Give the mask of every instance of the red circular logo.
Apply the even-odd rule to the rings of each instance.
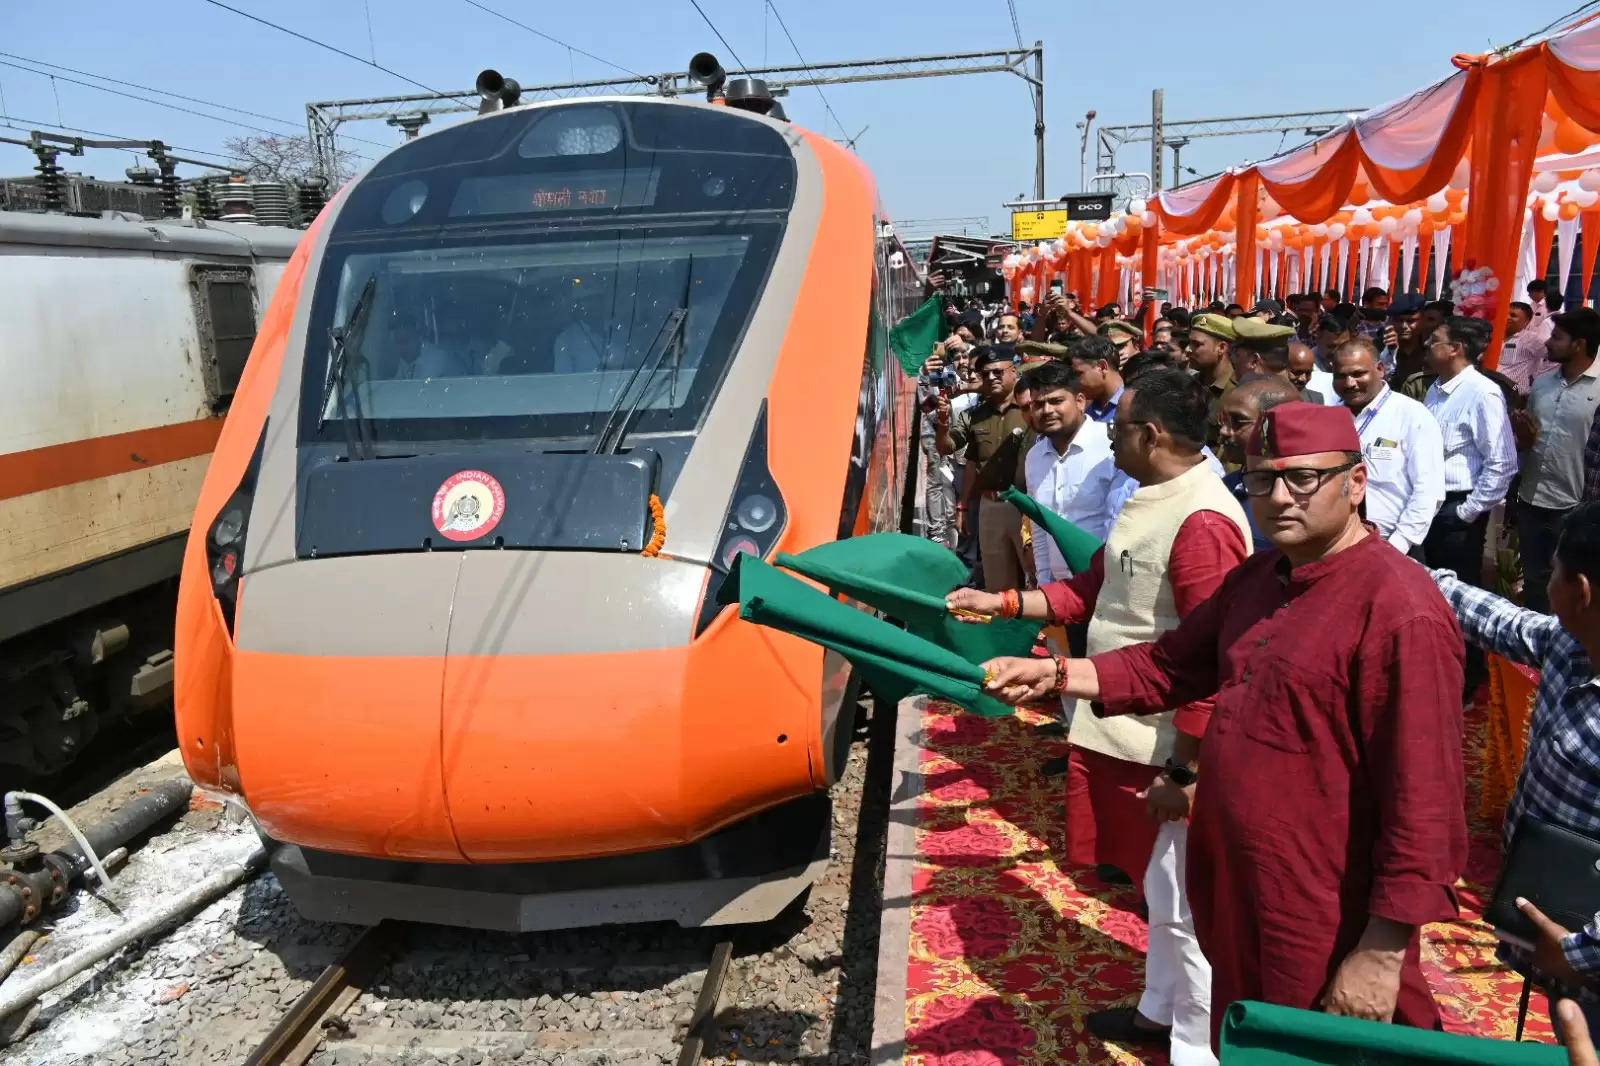
[[[447,478],[436,492],[432,505],[432,520],[435,527],[446,538],[456,541],[468,541],[478,539],[488,534],[497,526],[505,511],[506,500],[503,488],[493,476],[481,470],[464,470]]]

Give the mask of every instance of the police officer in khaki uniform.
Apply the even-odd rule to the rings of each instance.
[[[1185,352],[1190,369],[1207,389],[1209,400],[1208,443],[1214,450],[1219,444],[1218,427],[1221,402],[1236,385],[1230,354],[1232,345],[1236,338],[1234,323],[1223,314],[1203,313],[1192,317]]]
[[[1021,514],[998,497],[1000,492],[1014,483],[1022,440],[1028,428],[1022,411],[1013,403],[1019,362],[1014,348],[1005,344],[979,347],[972,362],[980,381],[980,401],[951,420],[947,401],[941,399],[936,415],[935,445],[941,455],[962,452],[967,460],[967,484],[957,511],[963,529],[968,529],[974,510],[985,589],[994,592],[1023,586],[1025,574],[1025,558],[1021,535]]]
[[[1133,323],[1118,319],[1102,322],[1097,329],[1097,334],[1111,342],[1117,354],[1116,368],[1120,369],[1130,358],[1139,353],[1143,339],[1143,330]]]
[[[1294,328],[1286,325],[1274,325],[1254,317],[1242,317],[1232,323],[1236,336],[1230,350],[1234,380],[1240,382],[1252,375],[1275,376],[1289,382],[1289,345],[1294,336]]]

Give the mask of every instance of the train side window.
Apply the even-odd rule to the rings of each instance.
[[[207,266],[196,266],[192,268],[191,284],[207,394],[213,406],[225,407],[235,391],[256,335],[256,322],[253,275],[250,268]]]

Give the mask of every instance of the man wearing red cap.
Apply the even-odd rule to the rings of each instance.
[[[1353,421],[1340,409],[1294,401],[1265,413],[1250,442],[1244,483],[1257,523],[1278,549],[1255,554],[1231,573],[1216,594],[1160,639],[1084,659],[993,659],[991,689],[1014,703],[1058,693],[1149,714],[1215,694],[1214,712],[1204,733],[1189,839],[1188,890],[1200,947],[1212,965],[1213,1042],[1228,1004],[1248,999],[1432,1028],[1440,1019],[1419,966],[1419,926],[1457,916],[1454,884],[1465,862],[1461,714],[1462,638],[1452,613],[1423,571],[1383,540],[1358,516],[1367,481]]]

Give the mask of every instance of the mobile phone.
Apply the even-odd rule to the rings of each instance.
[[[1062,279],[1053,279],[1050,283],[1050,290],[1052,294],[1059,295],[1063,294],[1064,290],[1064,283]]]
[[[1168,302],[1170,299],[1170,291],[1164,288],[1152,288],[1147,290],[1150,294],[1153,302],[1160,303]]]

